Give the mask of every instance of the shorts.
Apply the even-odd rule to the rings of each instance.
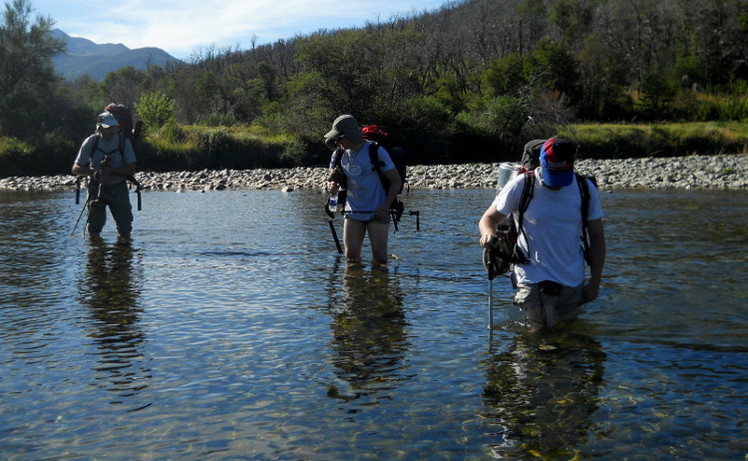
[[[514,304],[518,305],[526,313],[528,320],[550,327],[559,322],[574,320],[580,312],[584,283],[575,287],[571,287],[545,282],[540,283],[520,284],[514,298]]]
[[[361,222],[365,224],[373,223],[378,224],[389,224],[390,220],[390,213],[388,213],[384,216],[373,216],[367,220],[360,220],[353,218],[348,215],[345,216],[345,219],[353,219]]]

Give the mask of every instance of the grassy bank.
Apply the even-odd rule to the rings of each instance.
[[[687,123],[669,124],[625,125],[612,124],[608,125],[573,125],[561,133],[580,142],[580,155],[586,158],[668,157],[673,156],[748,153],[748,124],[735,122],[712,122],[708,123]]]
[[[141,148],[141,154],[146,166],[159,170],[169,169],[176,165],[181,169],[215,169],[226,168],[237,169],[323,165],[329,157],[329,153],[318,140],[306,141],[294,135],[273,136],[256,127],[210,127],[190,126],[166,129],[147,137]],[[650,124],[645,125],[593,124],[569,125],[558,132],[575,140],[580,144],[580,155],[584,158],[615,158],[666,157],[696,154],[701,155],[743,153],[748,152],[748,124],[715,122],[708,123]],[[521,152],[495,152],[494,157],[485,159],[490,162],[518,159]],[[453,152],[439,158],[453,158],[452,163],[459,163],[459,153]],[[406,149],[411,152],[417,152],[419,145],[406,145]]]
[[[157,131],[146,133],[138,148],[139,168],[157,171],[217,169],[244,169],[323,165],[329,160],[329,151],[321,144],[321,139],[307,140],[293,134],[276,135],[256,126],[211,127],[169,125]],[[700,155],[748,153],[748,123],[714,122],[707,123],[649,124],[644,125],[620,124],[582,124],[565,126],[558,132],[579,142],[581,158],[615,158],[666,157],[696,154]],[[34,147],[12,139],[0,138],[0,177],[67,173],[78,149],[78,142],[59,140]],[[487,162],[519,160],[522,153],[498,148],[481,158]],[[461,152],[445,152],[438,157],[438,163],[460,163]],[[404,144],[413,159],[419,158],[419,145],[407,145],[407,138]],[[462,145],[466,151],[473,149],[468,139]]]

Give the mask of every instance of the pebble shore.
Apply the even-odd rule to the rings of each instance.
[[[580,173],[595,176],[600,190],[629,189],[748,189],[748,155],[742,154],[725,155],[601,160],[578,160],[574,168]],[[145,190],[202,191],[233,189],[277,189],[287,191],[302,189],[322,189],[327,175],[327,168],[298,167],[285,169],[223,170],[207,170],[191,172],[138,172],[136,177]],[[411,189],[496,188],[500,163],[486,164],[440,165],[414,165],[408,167],[408,182]],[[75,188],[75,177],[71,175],[34,177],[11,177],[0,179],[0,190],[52,190],[62,188]]]

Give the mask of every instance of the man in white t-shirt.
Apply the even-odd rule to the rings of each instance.
[[[130,140],[119,132],[119,125],[114,115],[109,112],[104,112],[97,117],[96,133],[84,140],[72,167],[72,174],[90,177],[88,194],[89,217],[86,230],[93,239],[98,237],[106,222],[106,207],[108,206],[116,223],[118,234],[124,238],[129,238],[132,230],[133,215],[126,182],[126,178],[135,174],[136,168],[136,157]]]
[[[332,174],[338,163],[346,177],[340,181],[345,181],[347,196],[345,207],[344,236],[345,257],[347,262],[356,263],[360,262],[364,237],[368,231],[374,261],[383,264],[387,262],[387,246],[390,216],[389,209],[400,188],[401,179],[387,151],[380,145],[377,150],[377,158],[381,165],[379,169],[389,181],[389,189],[385,189],[376,167],[372,163],[369,151],[371,142],[364,138],[358,123],[352,115],[342,115],[333,122],[332,129],[325,136],[326,145],[338,148],[334,151],[330,165]],[[339,181],[327,180],[327,191],[334,194],[342,185]]]
[[[589,239],[590,279],[585,281],[585,256],[581,238],[583,230],[582,198],[573,165],[577,145],[565,138],[555,137],[546,141],[541,148],[540,165],[534,170],[533,194],[523,218],[523,229],[519,229],[518,210],[525,183],[533,178],[526,174],[517,175],[503,187],[492,205],[486,210],[479,223],[481,247],[490,247],[498,226],[511,214],[519,230],[518,246],[528,261],[514,265],[514,278],[518,289],[514,302],[525,311],[529,320],[549,327],[559,322],[577,318],[581,304],[597,299],[605,257],[605,239],[602,219],[603,213],[596,187],[588,179],[589,201],[587,209],[587,227]]]

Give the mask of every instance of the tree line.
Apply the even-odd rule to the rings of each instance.
[[[142,149],[152,158],[168,157],[175,145],[189,141],[216,149],[215,137],[227,136],[228,131],[216,131],[216,127],[242,127],[266,144],[283,143],[268,150],[274,166],[324,163],[328,155],[320,140],[337,114],[352,113],[362,122],[382,124],[398,135],[414,163],[493,161],[503,152],[515,152],[530,138],[548,135],[573,123],[648,123],[698,121],[745,121],[748,117],[748,0],[469,0],[449,2],[437,10],[405,15],[355,29],[325,30],[246,49],[209,49],[195,51],[189,62],[141,71],[128,67],[109,74],[101,83],[85,77],[69,83],[54,75],[49,59],[65,47],[48,36],[54,19],[33,15],[29,0],[7,2],[0,30],[0,151],[53,152],[52,159],[63,154],[67,165],[76,146],[92,129],[92,119],[109,101],[133,106],[148,130]],[[194,126],[214,127],[202,132]],[[59,166],[49,160],[51,170]]]

